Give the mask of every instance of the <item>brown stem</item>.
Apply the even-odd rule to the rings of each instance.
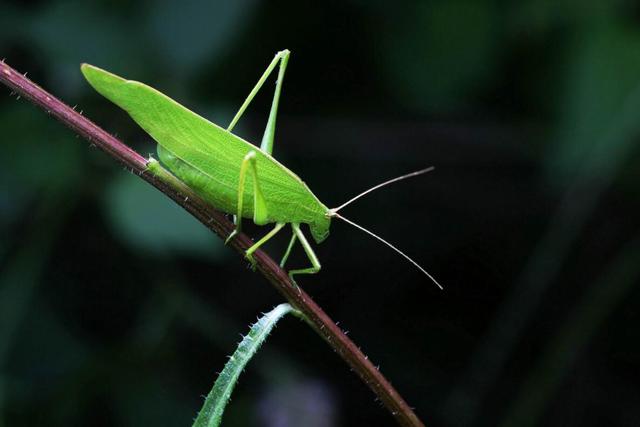
[[[59,100],[10,67],[4,61],[0,63],[0,81],[16,93],[32,102],[60,121],[121,163],[172,199],[210,229],[224,239],[230,234],[234,227],[224,214],[212,208],[184,184],[169,174],[159,179],[147,171],[147,160],[117,139],[82,115]],[[397,420],[401,426],[425,426],[395,389],[360,350],[312,299],[312,298],[290,280],[287,274],[274,260],[261,250],[257,250],[254,254],[258,269],[295,308],[304,314],[310,324],[315,330],[349,365],[369,387]],[[246,249],[253,243],[246,235],[240,234],[228,244],[243,256]]]

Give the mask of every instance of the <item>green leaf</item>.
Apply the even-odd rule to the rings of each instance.
[[[236,351],[231,357],[218,377],[195,421],[192,427],[215,427],[220,425],[223,413],[242,370],[257,351],[277,322],[285,315],[294,309],[287,303],[276,306],[272,311],[262,316],[251,328],[249,332],[240,343]]]

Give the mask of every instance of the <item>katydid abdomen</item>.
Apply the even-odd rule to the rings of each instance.
[[[248,148],[238,156],[234,153],[224,158],[211,157],[209,162],[213,167],[207,170],[206,174],[197,167],[181,159],[179,155],[158,144],[158,154],[161,161],[169,170],[186,183],[197,193],[218,209],[228,213],[236,213],[238,202],[238,187],[240,168],[243,159],[251,150],[255,151],[259,178],[259,183],[267,204],[267,221],[255,221],[260,225],[275,222],[316,224],[319,217],[324,217],[328,210],[296,175],[283,167],[278,174],[268,174],[271,169],[262,166],[271,160],[267,155],[263,153],[256,147]],[[247,175],[244,188],[242,217],[254,220],[254,191],[253,176]],[[238,167],[231,168],[225,165],[226,162],[234,162]]]

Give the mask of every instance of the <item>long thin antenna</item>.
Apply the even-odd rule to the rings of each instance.
[[[418,176],[434,170],[435,168],[432,166],[427,168],[410,173],[388,180],[373,187],[365,191],[354,197],[338,207],[331,210],[335,213],[351,203],[367,194],[392,183],[406,179],[412,177]]]
[[[340,215],[334,210],[332,210],[330,215],[338,218],[357,228],[375,238],[391,248],[402,256],[419,269],[423,273],[432,281],[443,291],[443,288],[432,275],[431,275],[422,267],[415,261],[403,252],[387,241],[372,232],[357,224]]]

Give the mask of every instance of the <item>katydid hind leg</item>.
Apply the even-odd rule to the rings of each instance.
[[[289,57],[289,50],[281,51],[282,55],[280,63],[277,80],[269,116],[268,121],[263,136],[261,144],[261,150],[271,155],[272,154],[275,135],[275,130],[276,120],[284,76]]]
[[[262,87],[267,79],[278,63],[280,63],[280,69],[278,77],[281,86],[281,81],[284,74],[284,69],[288,60],[289,54],[289,50],[284,50],[277,53],[245,100],[226,129],[231,132],[251,102]],[[277,88],[276,91],[279,98],[279,92]],[[274,96],[274,101],[277,103]],[[275,125],[275,118],[274,120],[274,127]],[[272,106],[272,112],[273,110],[273,104]]]
[[[255,266],[255,261],[253,257],[253,253],[265,243],[277,234],[286,224],[284,223],[276,223],[276,226],[268,233],[255,243],[245,252],[245,256],[251,263],[254,268]]]
[[[295,282],[292,276],[299,274],[315,274],[321,269],[321,265],[311,246],[304,235],[301,229],[299,224],[292,223],[292,227],[297,238],[300,242],[312,266],[307,268],[302,269],[298,269],[289,271],[289,277]]]

